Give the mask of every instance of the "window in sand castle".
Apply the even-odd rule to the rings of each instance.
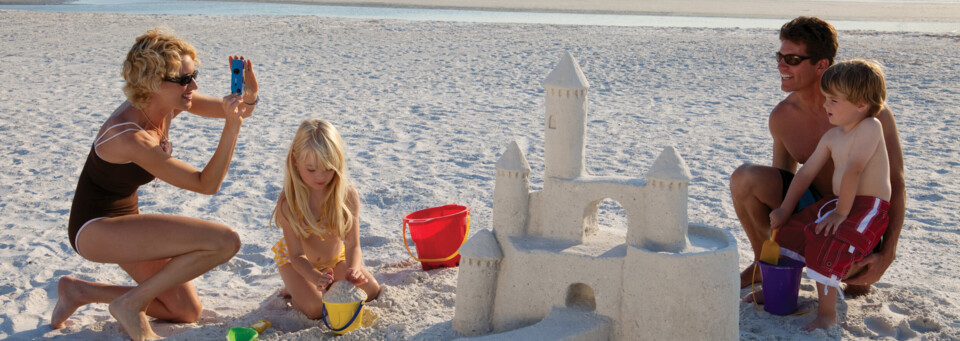
[[[596,308],[594,293],[593,289],[588,285],[581,283],[574,283],[567,289],[566,302],[567,307],[582,309],[592,311]]]

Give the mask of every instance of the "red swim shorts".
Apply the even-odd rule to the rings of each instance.
[[[808,277],[825,285],[837,287],[855,261],[859,261],[872,252],[888,227],[889,202],[875,197],[865,196],[856,196],[850,214],[833,235],[815,234],[818,221],[829,214],[836,206],[836,199],[823,199],[792,215],[789,221],[782,226],[776,236],[776,241],[781,247],[781,255],[806,263]]]

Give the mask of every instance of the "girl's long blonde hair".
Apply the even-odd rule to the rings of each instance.
[[[304,239],[311,234],[318,235],[322,240],[324,232],[335,232],[342,240],[350,228],[354,218],[346,203],[350,186],[341,136],[335,127],[325,119],[308,119],[302,122],[296,133],[287,155],[282,195],[272,214],[271,223],[279,226],[277,218],[282,215],[299,238]],[[312,212],[309,204],[310,190],[298,173],[296,162],[306,160],[308,155],[313,155],[316,161],[316,168],[322,170],[334,170],[335,174],[328,185],[320,212]],[[285,205],[280,204],[285,201]]]

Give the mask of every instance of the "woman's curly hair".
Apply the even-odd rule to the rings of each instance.
[[[180,71],[182,56],[190,56],[199,68],[196,51],[192,45],[168,32],[168,28],[156,27],[137,37],[136,41],[129,51],[123,64],[122,73],[126,83],[123,88],[123,92],[131,103],[138,108],[143,108],[150,102],[152,93],[160,91],[160,85],[164,78],[176,77]]]

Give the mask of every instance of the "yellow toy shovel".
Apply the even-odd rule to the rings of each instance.
[[[773,229],[771,235],[770,239],[764,242],[761,249],[761,252],[759,261],[772,265],[778,265],[780,250],[779,244],[774,240],[778,229]],[[755,263],[753,271],[753,279],[751,285],[751,292],[755,294],[756,292],[754,285],[757,272],[757,269],[761,266]],[[761,309],[758,304],[756,298],[754,298],[754,303],[758,310]]]
[[[770,239],[764,242],[762,246],[760,257],[760,261],[772,265],[777,265],[779,260],[780,250],[779,244],[775,241],[775,237],[778,229],[773,229]]]

